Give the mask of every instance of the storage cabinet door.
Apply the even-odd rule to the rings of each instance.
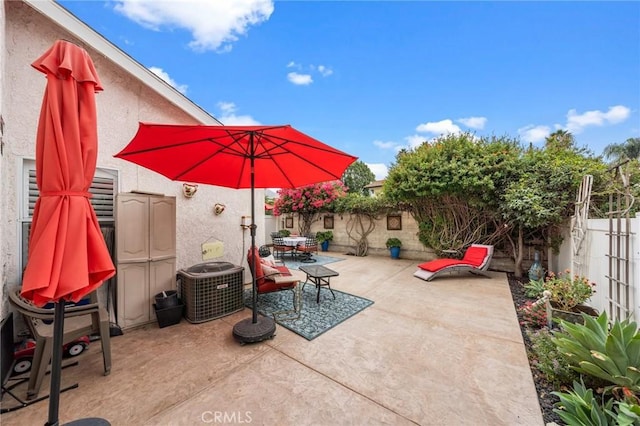
[[[149,220],[150,232],[149,236],[150,242],[150,259],[154,260],[176,256],[176,202],[175,197],[150,197],[150,213]]]
[[[121,327],[125,328],[149,322],[153,318],[151,312],[152,307],[150,303],[149,290],[149,262],[118,264],[117,275],[117,280],[118,290],[117,294],[118,304],[117,317],[118,323]]]
[[[117,262],[136,262],[149,260],[149,196],[131,194],[117,195],[116,214]]]

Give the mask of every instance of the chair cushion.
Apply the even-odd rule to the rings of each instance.
[[[446,267],[457,265],[468,265],[468,263],[457,259],[452,259],[445,258],[441,259],[437,259],[423,263],[418,265],[419,268],[427,271],[434,272],[438,271]]]
[[[249,249],[247,256],[247,261],[252,272],[255,273],[255,278],[258,283],[264,277],[264,273],[262,267],[262,263],[258,261],[256,264],[256,271],[253,271],[253,259],[259,259],[259,252],[257,246]]]
[[[274,259],[273,255],[270,255],[260,259],[260,262],[264,265],[275,267],[276,265],[275,259]]]
[[[267,279],[280,275],[280,270],[277,269],[266,264],[262,264],[262,269],[264,274]]]
[[[468,248],[462,260],[465,262],[477,267],[481,266],[486,258],[488,251],[486,247],[475,247],[473,246]]]

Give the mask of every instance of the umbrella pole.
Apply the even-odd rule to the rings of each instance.
[[[251,238],[251,251],[255,246],[256,227],[254,215],[255,213],[254,186],[253,157],[251,163],[251,217],[252,219],[250,228]],[[252,274],[252,323],[255,324],[257,323],[257,285],[256,278],[254,274]],[[252,266],[252,271],[256,271],[257,262],[258,262],[255,255],[251,256]]]
[[[65,304],[62,299],[54,304],[54,321],[52,358],[51,369],[51,376],[50,395],[48,420],[45,426],[57,426],[59,423],[59,403],[61,383],[62,356],[63,350],[64,316]]]
[[[273,338],[275,334],[275,321],[271,318],[264,316],[258,317],[257,306],[257,284],[255,275],[252,272],[252,318],[243,320],[234,325],[233,330],[233,335],[241,344],[259,342],[264,340]],[[251,237],[251,243],[250,252],[254,254],[255,240],[256,233],[254,189],[255,184],[254,167],[254,134],[250,133],[250,166],[251,198],[251,223],[250,227]],[[255,255],[251,255],[252,271],[256,271],[257,260]]]

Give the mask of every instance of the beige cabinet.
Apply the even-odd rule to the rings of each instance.
[[[153,308],[154,296],[164,290],[176,289],[175,281],[176,269],[175,263],[176,251],[176,208],[175,197],[171,197],[133,193],[126,193],[117,195],[116,214],[117,296],[117,322],[124,329],[155,321],[155,314]]]

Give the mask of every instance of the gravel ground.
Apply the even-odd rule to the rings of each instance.
[[[553,412],[554,404],[558,401],[557,397],[550,393],[556,389],[547,381],[542,373],[531,365],[532,376],[535,384],[544,421],[546,424],[554,422],[559,425],[564,424],[556,413]],[[524,280],[529,281],[524,277],[519,279],[515,278],[512,274],[508,274],[508,279],[512,296],[516,309],[523,305],[528,299],[524,293]],[[524,329],[521,329],[528,356],[530,360],[532,355],[531,342],[524,331]],[[523,320],[519,316],[519,321]]]

